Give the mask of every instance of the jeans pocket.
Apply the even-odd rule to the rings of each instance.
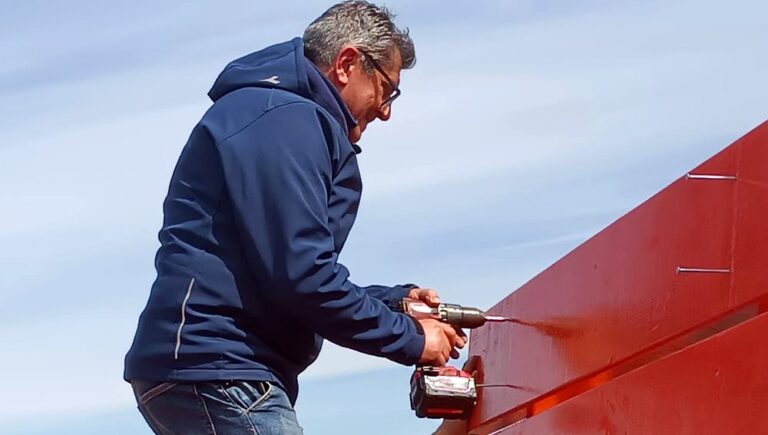
[[[244,414],[252,411],[268,399],[272,392],[274,387],[271,383],[262,381],[232,381],[220,384],[220,391],[226,397],[229,402],[240,410]]]
[[[178,384],[171,382],[163,382],[153,385],[149,383],[138,381],[133,381],[132,384],[138,400],[139,405],[144,405],[154,398],[174,388]]]

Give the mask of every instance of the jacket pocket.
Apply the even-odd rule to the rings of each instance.
[[[218,385],[220,391],[232,405],[239,409],[244,414],[252,411],[255,409],[270,397],[274,387],[271,383],[263,381],[233,381],[224,383]]]

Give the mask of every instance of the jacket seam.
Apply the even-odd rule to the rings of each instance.
[[[224,196],[227,191],[226,180],[219,192],[219,195],[216,209],[212,214],[210,220],[210,226],[208,235],[210,240],[214,239],[214,230],[216,218],[221,211],[224,200]],[[224,360],[224,354],[220,352],[218,362],[219,363]],[[216,338],[223,342],[224,340],[220,335]]]
[[[311,107],[316,108],[312,106],[321,107],[315,103],[308,101],[291,101],[289,102],[282,103],[276,106],[268,108],[252,120],[247,123],[241,128],[227,136],[216,142],[217,146],[221,145],[226,141],[235,136],[239,134],[268,113],[276,109],[295,104],[305,104]]]

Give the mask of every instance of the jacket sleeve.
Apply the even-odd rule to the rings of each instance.
[[[271,109],[245,128],[217,144],[223,167],[227,186],[247,259],[265,296],[324,337],[342,346],[409,365],[417,363],[423,351],[425,339],[417,323],[407,315],[391,311],[383,302],[349,281],[349,271],[337,261],[333,234],[328,225],[328,203],[332,181],[332,127],[329,121],[310,104],[298,102]]]
[[[398,285],[391,287],[379,285],[373,285],[362,287],[360,288],[370,296],[382,301],[387,306],[392,307],[399,303],[402,299],[406,297],[411,290],[412,289],[418,287],[413,284],[405,284],[401,285]]]

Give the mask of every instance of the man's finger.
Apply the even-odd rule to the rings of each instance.
[[[459,338],[456,329],[450,325],[443,323],[439,323],[448,341],[451,346],[455,346]]]
[[[418,299],[426,303],[431,306],[435,306],[440,304],[440,298],[438,292],[432,289],[418,289]]]
[[[457,333],[458,340],[457,341],[456,346],[463,349],[468,342],[468,337],[465,332],[461,329],[459,328],[455,328]]]
[[[467,337],[461,329],[450,326],[448,328],[444,328],[446,335],[450,342],[453,347],[464,348],[467,342]]]
[[[445,355],[441,354],[437,359],[436,361],[436,365],[439,366],[445,366],[447,361],[447,357]]]

